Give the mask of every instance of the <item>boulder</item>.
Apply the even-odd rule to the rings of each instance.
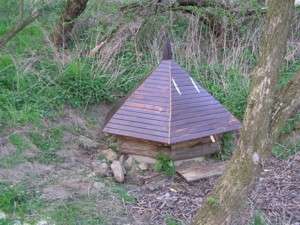
[[[105,184],[101,182],[94,182],[93,187],[98,190],[102,190],[105,189]]]
[[[111,149],[108,149],[101,151],[100,155],[101,153],[101,157],[102,156],[109,161],[113,161],[117,159],[118,157],[117,153]]]
[[[147,170],[149,166],[148,165],[147,163],[139,163],[138,168],[143,171]]]
[[[125,160],[125,156],[123,155],[122,154],[119,158],[120,163],[123,165]]]
[[[131,156],[130,156],[125,160],[124,165],[124,166],[126,170],[130,170],[132,167],[134,162],[134,158]]]
[[[124,169],[121,164],[120,161],[118,161],[114,160],[111,165],[111,167],[114,177],[116,181],[121,183],[124,182]]]
[[[78,140],[79,142],[79,146],[86,150],[91,150],[96,149],[98,148],[100,144],[97,142],[87,137],[81,135]]]
[[[97,161],[93,161],[95,162],[92,162],[93,171],[94,171],[96,175],[103,176],[107,176],[108,174],[108,169],[109,171],[108,164],[105,162]]]

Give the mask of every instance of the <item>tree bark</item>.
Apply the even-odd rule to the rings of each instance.
[[[51,35],[51,39],[55,46],[59,48],[60,47],[67,47],[67,45],[71,38],[71,33],[74,26],[75,19],[79,17],[85,9],[87,4],[88,0],[68,0],[66,4],[65,8],[61,16],[59,21]]]
[[[4,47],[7,43],[8,42],[21,31],[27,26],[36,20],[40,15],[41,14],[37,11],[36,11],[31,14],[33,15],[28,16],[28,17],[21,21],[14,27],[3,35],[0,39],[0,49]]]
[[[263,39],[261,45],[261,51],[259,63],[251,75],[252,83],[251,89],[240,139],[236,150],[223,176],[196,216],[192,224],[195,225],[231,225],[243,224],[241,218],[246,208],[247,196],[255,180],[260,174],[265,161],[270,155],[273,142],[272,131],[272,117],[276,94],[276,86],[279,74],[279,70],[286,52],[286,47],[289,27],[293,11],[294,0],[269,0]],[[281,121],[276,124],[282,124]]]

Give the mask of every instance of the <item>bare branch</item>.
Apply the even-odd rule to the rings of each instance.
[[[294,115],[299,107],[300,107],[300,71],[299,71],[292,80],[290,80],[288,84],[283,89],[279,91],[276,103],[274,105],[272,120],[272,135],[274,139],[277,139],[280,130],[286,121],[288,119]]]
[[[9,41],[21,31],[27,26],[36,20],[40,15],[41,14],[37,11],[35,11],[29,16],[23,20],[10,30],[3,35],[0,39],[0,48],[4,47],[7,43]]]

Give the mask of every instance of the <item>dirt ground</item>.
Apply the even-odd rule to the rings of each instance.
[[[0,167],[0,182],[19,183],[26,184],[26,187],[37,190],[43,200],[51,205],[72,200],[88,201],[92,202],[91,207],[105,217],[106,223],[113,225],[147,225],[166,224],[167,218],[175,218],[183,224],[189,223],[205,197],[212,189],[217,180],[217,177],[206,179],[191,183],[187,183],[181,178],[177,176],[170,178],[152,171],[142,172],[133,176],[128,174],[124,185],[116,184],[111,177],[104,178],[97,175],[93,169],[93,164],[99,160],[99,153],[113,143],[106,139],[100,131],[110,107],[102,105],[94,108],[85,113],[70,109],[66,109],[64,114],[58,119],[44,122],[42,127],[63,127],[63,137],[61,146],[56,153],[60,160],[53,163],[43,163],[35,159],[39,152],[38,148],[31,143],[31,147],[22,153],[25,160],[19,162],[7,167]],[[271,224],[300,225],[300,154],[286,160],[280,160],[273,158],[266,166],[262,178],[258,181],[255,189],[249,198],[250,205],[254,211],[258,211],[266,215],[267,221]],[[14,132],[22,135],[26,138],[29,132],[36,128],[30,126],[9,130],[0,138],[0,159],[15,154],[16,148],[9,142],[9,135]],[[93,151],[83,149],[78,143],[78,139],[81,134],[99,143],[100,147]]]

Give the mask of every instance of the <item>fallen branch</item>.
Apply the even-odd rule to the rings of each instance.
[[[35,10],[32,14],[20,22],[14,27],[3,35],[0,39],[0,49],[2,48],[15,36],[26,27],[36,20],[40,15],[40,12],[36,11]]]

